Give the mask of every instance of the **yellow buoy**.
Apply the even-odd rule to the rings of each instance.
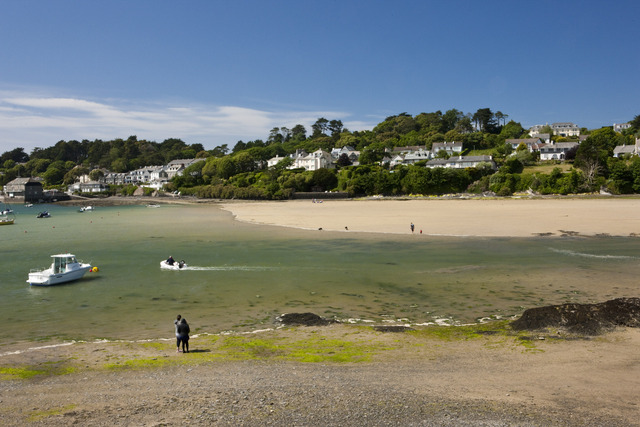
[[[94,267],[89,271],[94,272],[98,272],[98,267]]]

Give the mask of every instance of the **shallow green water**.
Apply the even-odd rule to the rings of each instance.
[[[593,302],[624,296],[638,296],[640,238],[537,238],[523,239],[439,238],[417,235],[375,235],[296,230],[234,222],[230,214],[211,206],[163,206],[155,210],[142,206],[98,208],[93,212],[77,213],[77,208],[49,206],[53,218],[35,219],[39,208],[12,207],[17,211],[16,225],[0,227],[0,311],[5,323],[0,344],[51,337],[66,339],[135,339],[172,337],[175,314],[184,315],[196,333],[271,328],[275,315],[287,312],[312,312],[328,317],[421,324],[444,319],[449,322],[476,322],[484,318],[519,315],[525,308],[570,301]],[[55,287],[31,287],[25,282],[30,269],[49,266],[51,253],[74,252],[78,258],[99,267],[99,274],[88,273],[83,280]],[[161,271],[158,263],[170,255],[188,262],[190,269],[183,271]]]

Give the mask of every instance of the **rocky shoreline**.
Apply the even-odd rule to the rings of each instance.
[[[5,426],[40,425],[146,426],[191,425],[359,426],[366,425],[412,426],[633,426],[637,424],[640,368],[636,362],[640,335],[637,316],[640,298],[629,298],[597,304],[552,306],[527,312],[515,322],[461,327],[429,327],[421,329],[390,329],[339,324],[312,313],[290,313],[275,319],[275,329],[247,335],[192,337],[190,354],[176,353],[173,340],[154,342],[98,342],[36,348],[0,353],[0,416]],[[592,325],[597,317],[603,327],[596,336],[568,331],[571,315]],[[304,354],[323,353],[324,358],[312,364],[285,357],[288,351],[298,352],[305,346]],[[49,374],[19,377],[26,369],[50,369]],[[342,362],[334,361],[332,354],[353,354],[365,352]],[[613,307],[622,308],[614,318],[626,327],[614,326],[610,315]],[[544,313],[563,313],[554,318]],[[551,321],[541,323],[536,320],[545,317]]]

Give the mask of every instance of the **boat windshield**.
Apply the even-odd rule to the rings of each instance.
[[[54,274],[57,274],[62,273],[66,271],[66,264],[67,258],[61,257],[55,257],[54,260]]]

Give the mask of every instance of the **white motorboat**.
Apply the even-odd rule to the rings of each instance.
[[[79,212],[83,212],[92,211],[94,210],[94,207],[92,206],[84,206],[79,209]]]
[[[51,265],[48,269],[38,270],[32,270],[29,274],[27,282],[32,285],[47,286],[64,283],[82,278],[88,271],[97,271],[97,268],[93,268],[90,264],[79,262],[72,253],[59,254],[52,255],[53,261]]]
[[[160,262],[160,265],[161,269],[176,270],[180,270],[184,269],[188,266],[187,265],[184,260],[179,261],[181,262],[175,261],[171,264],[168,263],[167,260],[164,260]]]

